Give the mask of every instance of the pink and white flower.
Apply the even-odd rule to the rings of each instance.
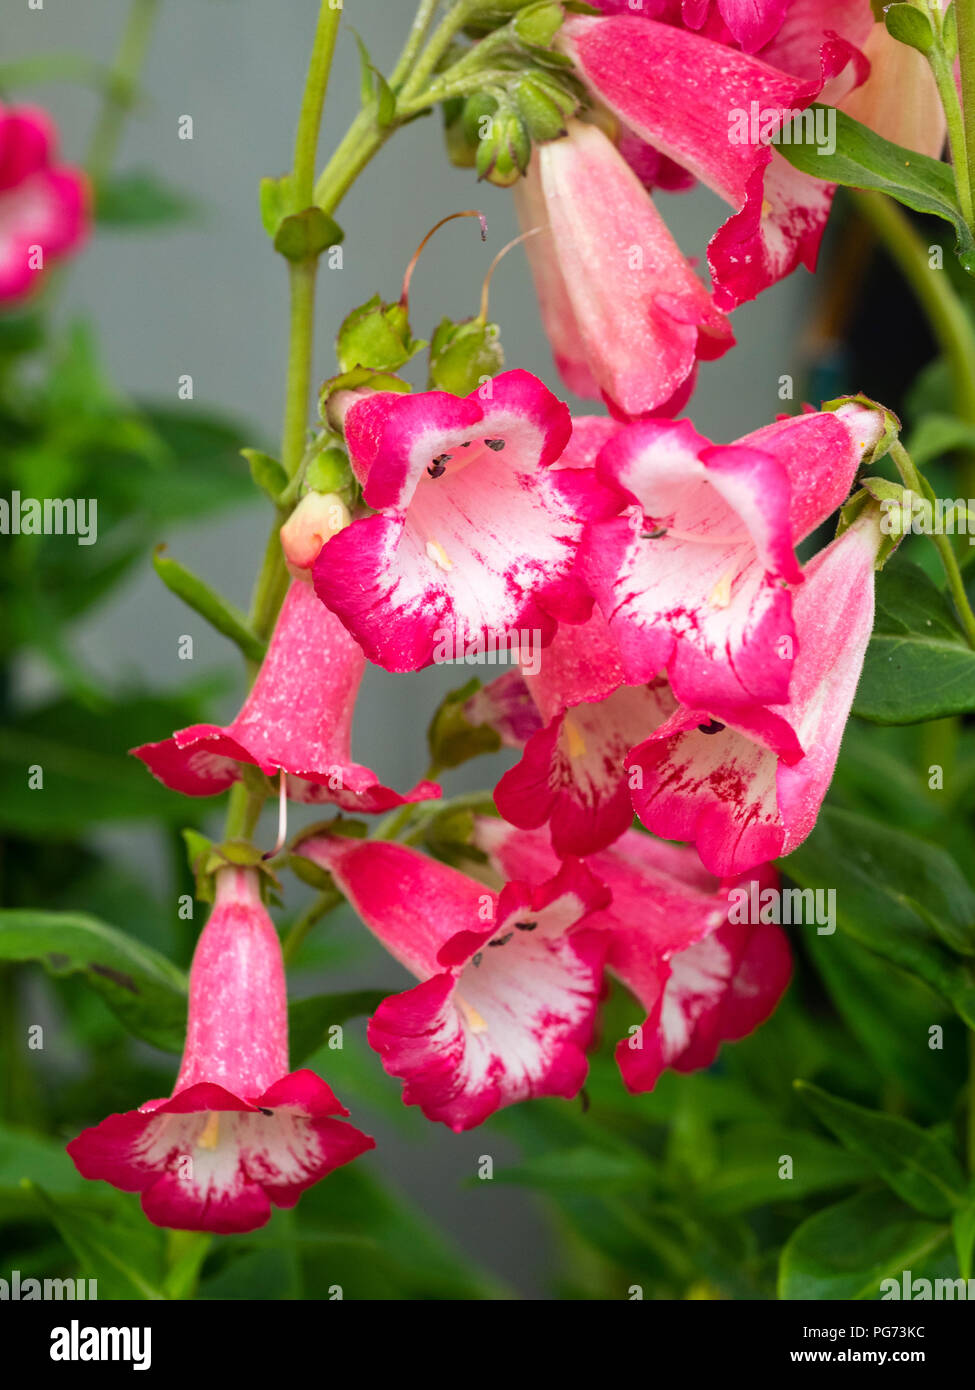
[[[372,770],[350,760],[350,732],[356,696],[365,667],[365,656],[339,620],[320,603],[309,584],[295,579],[288,592],[257,680],[238,716],[228,727],[200,723],[176,732],[171,738],[132,750],[164,784],[186,795],[205,796],[222,792],[240,777],[242,764],[254,765],[270,777],[285,772],[289,797],[307,803],[329,802],[352,812],[382,812],[403,804],[439,797],[440,787],[424,780],[404,796],[380,784]]]
[[[542,655],[539,673],[524,678],[543,725],[527,739],[521,761],[501,777],[495,789],[495,802],[505,820],[526,830],[548,825],[555,852],[561,856],[590,854],[613,843],[632,824],[633,812],[626,775],[629,751],[642,742],[674,712],[676,704],[665,678],[627,685],[616,645],[603,617],[597,612],[582,626],[561,628],[551,646]]]
[[[625,1084],[633,1094],[652,1090],[664,1068],[687,1072],[711,1066],[722,1043],[741,1039],[767,1019],[777,1005],[790,979],[791,959],[785,934],[777,925],[729,921],[729,892],[739,884],[723,884],[703,870],[694,852],[630,830],[610,849],[592,856],[586,863],[613,893],[610,906],[590,919],[591,928],[607,933],[606,969],[628,987],[647,1014],[643,1022],[618,1043],[615,1055]],[[474,841],[501,874],[540,883],[559,863],[543,833],[514,831],[500,821],[484,817],[476,821]],[[761,887],[776,886],[778,877],[768,866],[761,871]]]
[[[18,300],[31,291],[51,263],[79,248],[88,230],[88,188],[83,172],[57,163],[55,130],[47,113],[34,107],[11,108],[0,105],[0,302]]]
[[[498,1108],[533,1096],[575,1097],[583,1084],[601,980],[604,945],[602,936],[587,929],[590,914],[607,906],[609,894],[582,865],[567,862],[550,880],[535,887],[509,882],[498,896],[468,876],[404,846],[331,837],[305,841],[299,850],[331,873],[364,922],[396,959],[421,983],[384,1001],[370,1021],[368,1037],[388,1073],[405,1081],[403,1100],[458,1132],[477,1126]]]
[[[762,709],[725,708],[713,701],[680,710],[630,755],[632,799],[639,818],[653,832],[669,839],[693,841],[705,866],[716,875],[731,876],[796,849],[812,831],[832,776],[872,629],[874,605],[874,565],[882,538],[875,511],[868,511],[805,567],[805,581],[796,596],[794,614],[798,645],[788,702]]]
[[[464,399],[437,391],[410,395],[381,392],[355,400],[344,416],[351,462],[375,515],[357,520],[326,543],[313,570],[318,597],[339,617],[372,660],[392,671],[416,670],[434,661],[442,644],[453,653],[515,632],[538,632],[543,643],[552,639],[559,616],[574,616],[580,597],[570,578],[585,519],[592,513],[585,472],[555,467],[572,431],[568,410],[533,375],[516,369],[495,377]]]
[[[776,422],[728,446],[710,444],[687,422],[639,422],[613,437],[600,452],[596,474],[606,485],[615,486],[630,505],[625,515],[592,523],[580,559],[582,570],[618,644],[627,682],[651,680],[666,668],[676,698],[692,708],[786,701],[797,642],[791,588],[803,579],[792,547],[824,521],[847,496],[864,451],[877,441],[882,419],[878,413],[850,404],[833,413],[810,413]]]
[[[608,107],[628,131],[703,182],[736,210],[714,236],[707,252],[717,308],[729,311],[803,264],[813,270],[832,198],[833,187],[793,169],[769,144],[770,137],[790,117],[821,96],[835,102],[866,77],[869,66],[851,40],[835,34],[825,36],[815,22],[804,29],[798,55],[794,38],[783,39],[784,23],[775,39],[794,59],[818,64],[813,74],[801,76],[711,38],[631,13],[602,17],[570,16],[562,31],[562,44],[593,94]]]
[[[538,147],[527,175],[514,189],[522,227],[548,229],[526,243],[544,322],[560,373],[570,389],[586,397],[603,397],[613,410],[629,418],[653,413],[672,414],[684,404],[692,388],[698,360],[719,358],[735,342],[729,324],[680,250],[636,174],[599,127],[573,121],[567,137]]]
[[[348,1114],[324,1081],[307,1069],[289,1073],[286,989],[279,937],[262,904],[256,871],[228,868],[218,872],[215,907],[197,945],[191,970],[187,1038],[181,1067],[171,1099],[149,1101],[135,1111],[112,1115],[70,1142],[68,1152],[84,1177],[104,1180],[126,1192],[140,1192],[143,1211],[155,1225],[224,1234],[251,1231],[267,1223],[273,1206],[293,1207],[306,1188],[374,1146],[374,1140],[335,1117]]]

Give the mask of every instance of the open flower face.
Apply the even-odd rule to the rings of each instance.
[[[593,523],[581,555],[581,567],[621,651],[624,674],[629,681],[650,680],[665,668],[677,699],[692,707],[786,701],[797,645],[791,588],[803,579],[792,547],[832,513],[847,495],[864,450],[876,441],[880,415],[854,406],[835,413],[812,413],[777,422],[728,446],[711,445],[687,421],[638,423],[612,437],[600,454],[596,473],[606,484],[616,486],[632,505],[626,515]]]
[[[438,785],[423,781],[404,796],[380,784],[371,769],[351,761],[350,736],[356,696],[366,666],[362,651],[337,618],[320,604],[307,582],[293,581],[256,683],[236,719],[229,726],[195,725],[177,732],[169,739],[132,750],[164,784],[187,795],[203,796],[221,793],[240,777],[241,764],[255,765],[268,776],[286,773],[288,796],[307,803],[329,802],[352,812],[381,812],[402,804],[440,796]]]
[[[322,601],[338,615],[372,660],[392,671],[412,670],[508,639],[513,634],[538,633],[542,643],[550,640],[566,603],[566,589],[586,515],[586,475],[578,470],[554,468],[571,435],[569,412],[535,377],[518,370],[496,376],[465,399],[435,391],[407,396],[381,392],[357,400],[346,413],[345,426],[351,460],[375,515],[355,521],[325,545],[315,566],[315,586]]]
[[[198,942],[191,971],[187,1037],[181,1069],[171,1099],[149,1101],[136,1111],[113,1115],[73,1139],[67,1150],[84,1177],[106,1180],[124,1191],[140,1191],[145,1215],[158,1226],[232,1234],[265,1225],[273,1206],[293,1207],[304,1189],[373,1146],[373,1140],[335,1117],[348,1115],[325,1082],[307,1069],[288,1074],[287,998],[280,946],[275,928],[262,905],[255,871],[227,869],[218,873],[216,905]]]
[[[681,709],[630,756],[633,805],[645,826],[665,838],[694,841],[705,867],[718,876],[736,875],[797,848],[812,830],[830,783],[873,624],[873,569],[881,538],[876,517],[868,513],[810,562],[796,600],[795,617],[798,647],[788,704],[745,712],[709,704],[695,710]]]
[[[586,863],[612,891],[611,905],[591,919],[591,927],[607,934],[606,969],[624,983],[647,1013],[643,1023],[620,1041],[615,1054],[625,1083],[632,1092],[651,1091],[664,1068],[689,1071],[711,1065],[721,1044],[746,1036],[773,1011],[785,988],[792,968],[785,935],[777,925],[729,922],[729,891],[740,884],[722,883],[705,871],[693,851],[629,829],[610,849],[591,856]],[[503,876],[517,875],[531,882],[541,881],[558,867],[558,860],[543,833],[516,831],[500,821],[481,816],[476,822],[474,842]],[[765,866],[758,875],[762,888],[777,884],[775,871]]]
[[[56,164],[55,131],[46,113],[33,107],[9,108],[0,106],[0,302],[20,299],[31,290],[49,264],[79,247],[87,233],[87,186],[82,172]]]
[[[335,837],[304,842],[300,851],[330,871],[366,924],[394,956],[421,981],[416,987],[386,999],[370,1021],[369,1040],[389,1073],[404,1080],[403,1102],[420,1106],[424,1114],[459,1132],[477,1125],[500,1107],[537,1095],[574,1097],[582,1086],[600,987],[604,942],[586,929],[588,915],[606,906],[609,893],[581,865],[568,863],[538,888],[510,882],[497,897],[468,876],[400,845],[356,842]]]

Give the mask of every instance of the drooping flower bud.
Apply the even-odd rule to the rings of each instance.
[[[481,138],[477,152],[475,166],[479,177],[501,187],[510,187],[518,181],[527,169],[531,154],[531,141],[526,123],[513,106],[499,105],[498,111],[490,120],[487,134]]]
[[[532,141],[543,142],[559,138],[567,134],[567,121],[578,109],[579,101],[576,96],[549,74],[539,71],[533,71],[522,76],[511,89],[517,108],[527,127]]]
[[[338,362],[343,373],[362,367],[383,372],[396,372],[427,344],[423,341],[413,339],[409,324],[407,307],[398,301],[388,305],[376,294],[348,315],[340,327],[336,344]]]
[[[312,567],[325,543],[348,525],[351,519],[348,508],[343,500],[336,492],[324,493],[313,491],[303,497],[280,530],[281,543],[290,573],[296,578],[310,580]]]

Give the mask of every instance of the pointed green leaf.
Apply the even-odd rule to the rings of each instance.
[[[259,663],[263,660],[267,647],[251,630],[244,615],[185,566],[161,553],[163,547],[159,547],[153,557],[153,566],[167,588],[182,600],[214,628],[234,643],[248,660]]]

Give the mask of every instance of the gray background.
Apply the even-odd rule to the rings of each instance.
[[[258,179],[286,171],[317,8],[316,0],[165,0],[147,65],[144,98],[129,121],[116,169],[147,166],[200,201],[204,216],[195,224],[157,234],[99,235],[70,273],[62,311],[94,319],[109,376],[126,393],[174,403],[179,375],[193,374],[196,400],[184,408],[216,407],[249,424],[254,444],[274,450],[280,427],[286,339],[286,271],[265,237],[256,206]],[[484,247],[472,223],[444,227],[421,261],[412,289],[414,328],[423,335],[446,313],[458,318],[476,312],[482,276],[494,252],[518,231],[510,197],[447,165],[437,115],[401,131],[374,162],[338,212],[346,234],[343,270],[321,269],[315,373],[320,380],[334,371],[331,340],[341,316],[376,291],[396,298],[404,266],[427,229],[445,213],[474,205],[486,211],[491,229]],[[391,1174],[475,1256],[530,1294],[542,1288],[547,1255],[544,1231],[527,1199],[503,1186],[489,1193],[461,1188],[485,1140],[426,1126],[422,1150],[376,1119],[379,1152],[370,1159]],[[703,365],[690,412],[702,433],[725,441],[774,418],[779,373],[798,369],[794,345],[810,282],[802,273],[735,313],[739,347],[720,363]],[[179,684],[189,668],[176,658],[176,639],[186,631],[197,638],[193,675],[228,666],[227,647],[181,609],[156,581],[147,561],[133,581],[77,631],[80,657],[112,683]],[[447,668],[402,678],[370,669],[359,705],[354,752],[390,785],[404,788],[423,772],[422,733],[438,693],[467,678]],[[67,50],[109,60],[128,9],[123,0],[45,0],[43,11],[28,11],[26,0],[3,0],[2,59]],[[246,604],[269,524],[266,510],[255,504],[221,520],[159,534],[173,554],[199,570],[242,607]],[[493,281],[492,314],[500,323],[509,363],[534,371],[563,396],[539,322],[525,256],[519,248],[506,260]],[[346,22],[361,31],[379,68],[390,70],[415,8],[413,0],[346,0]],[[727,213],[708,192],[660,197],[662,211],[686,253],[703,258],[707,238]],[[60,123],[67,157],[82,157],[97,109],[97,97],[85,90],[51,85],[23,93],[50,106]],[[358,102],[358,62],[352,36],[341,35],[320,147],[324,158],[339,137]],[[111,832],[113,845],[153,867],[147,834]],[[27,664],[20,675],[24,688],[42,695],[47,679],[43,669]],[[193,116],[194,140],[177,139],[178,118]],[[446,779],[448,792],[468,785],[463,772]],[[491,770],[480,763],[474,776],[484,785]],[[360,982],[375,985],[375,972],[365,968]],[[391,968],[376,955],[386,981]]]

